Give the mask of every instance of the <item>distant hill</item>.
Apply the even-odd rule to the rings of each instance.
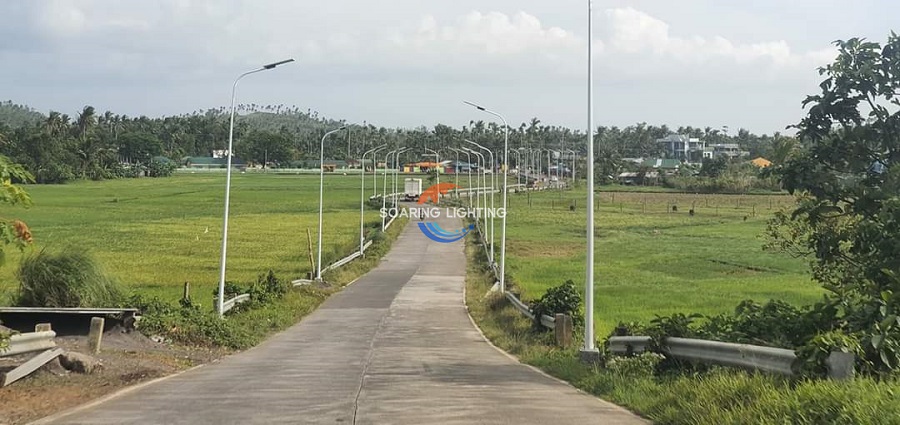
[[[10,101],[0,102],[0,124],[4,124],[12,128],[18,128],[27,125],[33,124],[42,121],[45,117],[43,114],[27,106],[15,104]]]
[[[257,111],[237,116],[237,120],[246,124],[251,128],[259,130],[274,132],[278,132],[283,129],[296,134],[302,134],[310,132],[318,132],[324,130],[328,130],[346,124],[344,121],[338,121],[298,111],[282,111],[279,113]]]

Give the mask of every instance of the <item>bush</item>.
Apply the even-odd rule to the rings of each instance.
[[[175,163],[154,158],[147,164],[146,168],[148,177],[168,177],[172,175],[177,168]]]
[[[612,372],[625,376],[648,376],[653,374],[656,368],[665,357],[661,354],[649,352],[630,357],[619,357],[615,356],[609,359],[606,363],[606,368]]]
[[[561,285],[548,289],[542,297],[531,306],[535,317],[534,324],[534,329],[539,330],[544,329],[540,321],[542,315],[547,315],[552,317],[556,314],[566,314],[572,317],[574,325],[581,325],[582,317],[580,313],[581,309],[582,296],[572,280],[568,280]]]
[[[85,252],[68,249],[57,253],[52,253],[44,250],[24,258],[17,273],[20,284],[17,302],[18,306],[45,307],[112,307],[120,305],[123,300],[122,293],[116,284],[104,274],[99,265]]]

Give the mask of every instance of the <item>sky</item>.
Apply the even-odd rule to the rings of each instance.
[[[493,118],[463,104],[466,99],[502,113],[513,126],[537,116],[544,124],[587,128],[587,0],[335,0],[327,1],[291,0],[4,0],[0,5],[0,99],[27,104],[43,112],[54,110],[74,115],[85,105],[126,115],[162,116],[229,105],[233,80],[242,73],[285,58],[295,58],[295,63],[244,78],[237,88],[238,103],[295,105],[331,118],[388,127],[432,126],[438,123],[456,126]],[[831,42],[858,36],[882,42],[896,25],[900,4],[893,0],[757,0],[750,2],[703,0],[594,0],[594,43],[595,125],[625,126],[637,123],[742,128],[769,135],[799,121],[805,113],[800,104],[807,95],[814,94],[821,79],[816,68],[828,64],[837,53]]]

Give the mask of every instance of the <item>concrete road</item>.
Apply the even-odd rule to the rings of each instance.
[[[504,424],[640,424],[646,422],[619,407],[587,395],[519,363],[489,345],[471,323],[464,305],[463,293],[466,265],[462,241],[446,244],[429,241],[412,220],[381,264],[342,292],[333,296],[302,322],[246,352],[127,393],[100,404],[47,422],[55,424]],[[447,230],[461,227],[459,221],[441,218],[438,223]]]

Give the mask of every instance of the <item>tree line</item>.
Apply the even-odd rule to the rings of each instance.
[[[39,183],[59,183],[76,179],[104,179],[129,176],[153,167],[155,158],[181,164],[186,157],[210,156],[213,151],[227,149],[230,110],[223,107],[179,115],[154,118],[122,115],[107,111],[100,114],[90,105],[73,115],[52,111],[45,115],[25,106],[7,102],[0,103],[0,153],[23,165]],[[472,121],[458,128],[440,124],[430,128],[424,126],[410,129],[377,127],[369,123],[353,124],[321,116],[318,112],[280,105],[243,104],[238,106],[234,143],[235,157],[249,163],[286,167],[297,166],[304,161],[318,159],[320,140],[325,132],[340,126],[347,126],[350,132],[335,136],[325,143],[325,158],[335,160],[359,159],[363,152],[382,144],[414,148],[418,152],[461,143],[462,139],[473,140],[497,152],[503,151],[504,128],[496,122]],[[736,143],[753,156],[763,156],[780,162],[796,144],[795,139],[776,133],[772,135],[756,135],[742,128],[732,135],[724,128],[669,127],[640,123],[623,128],[599,126],[594,136],[597,148],[597,176],[614,175],[628,167],[623,158],[664,156],[662,146],[655,141],[672,133],[701,138],[709,143]],[[587,152],[583,131],[560,126],[544,125],[537,117],[510,129],[510,148],[538,148],[556,151],[572,149],[582,156]],[[448,158],[456,155],[445,151]]]

